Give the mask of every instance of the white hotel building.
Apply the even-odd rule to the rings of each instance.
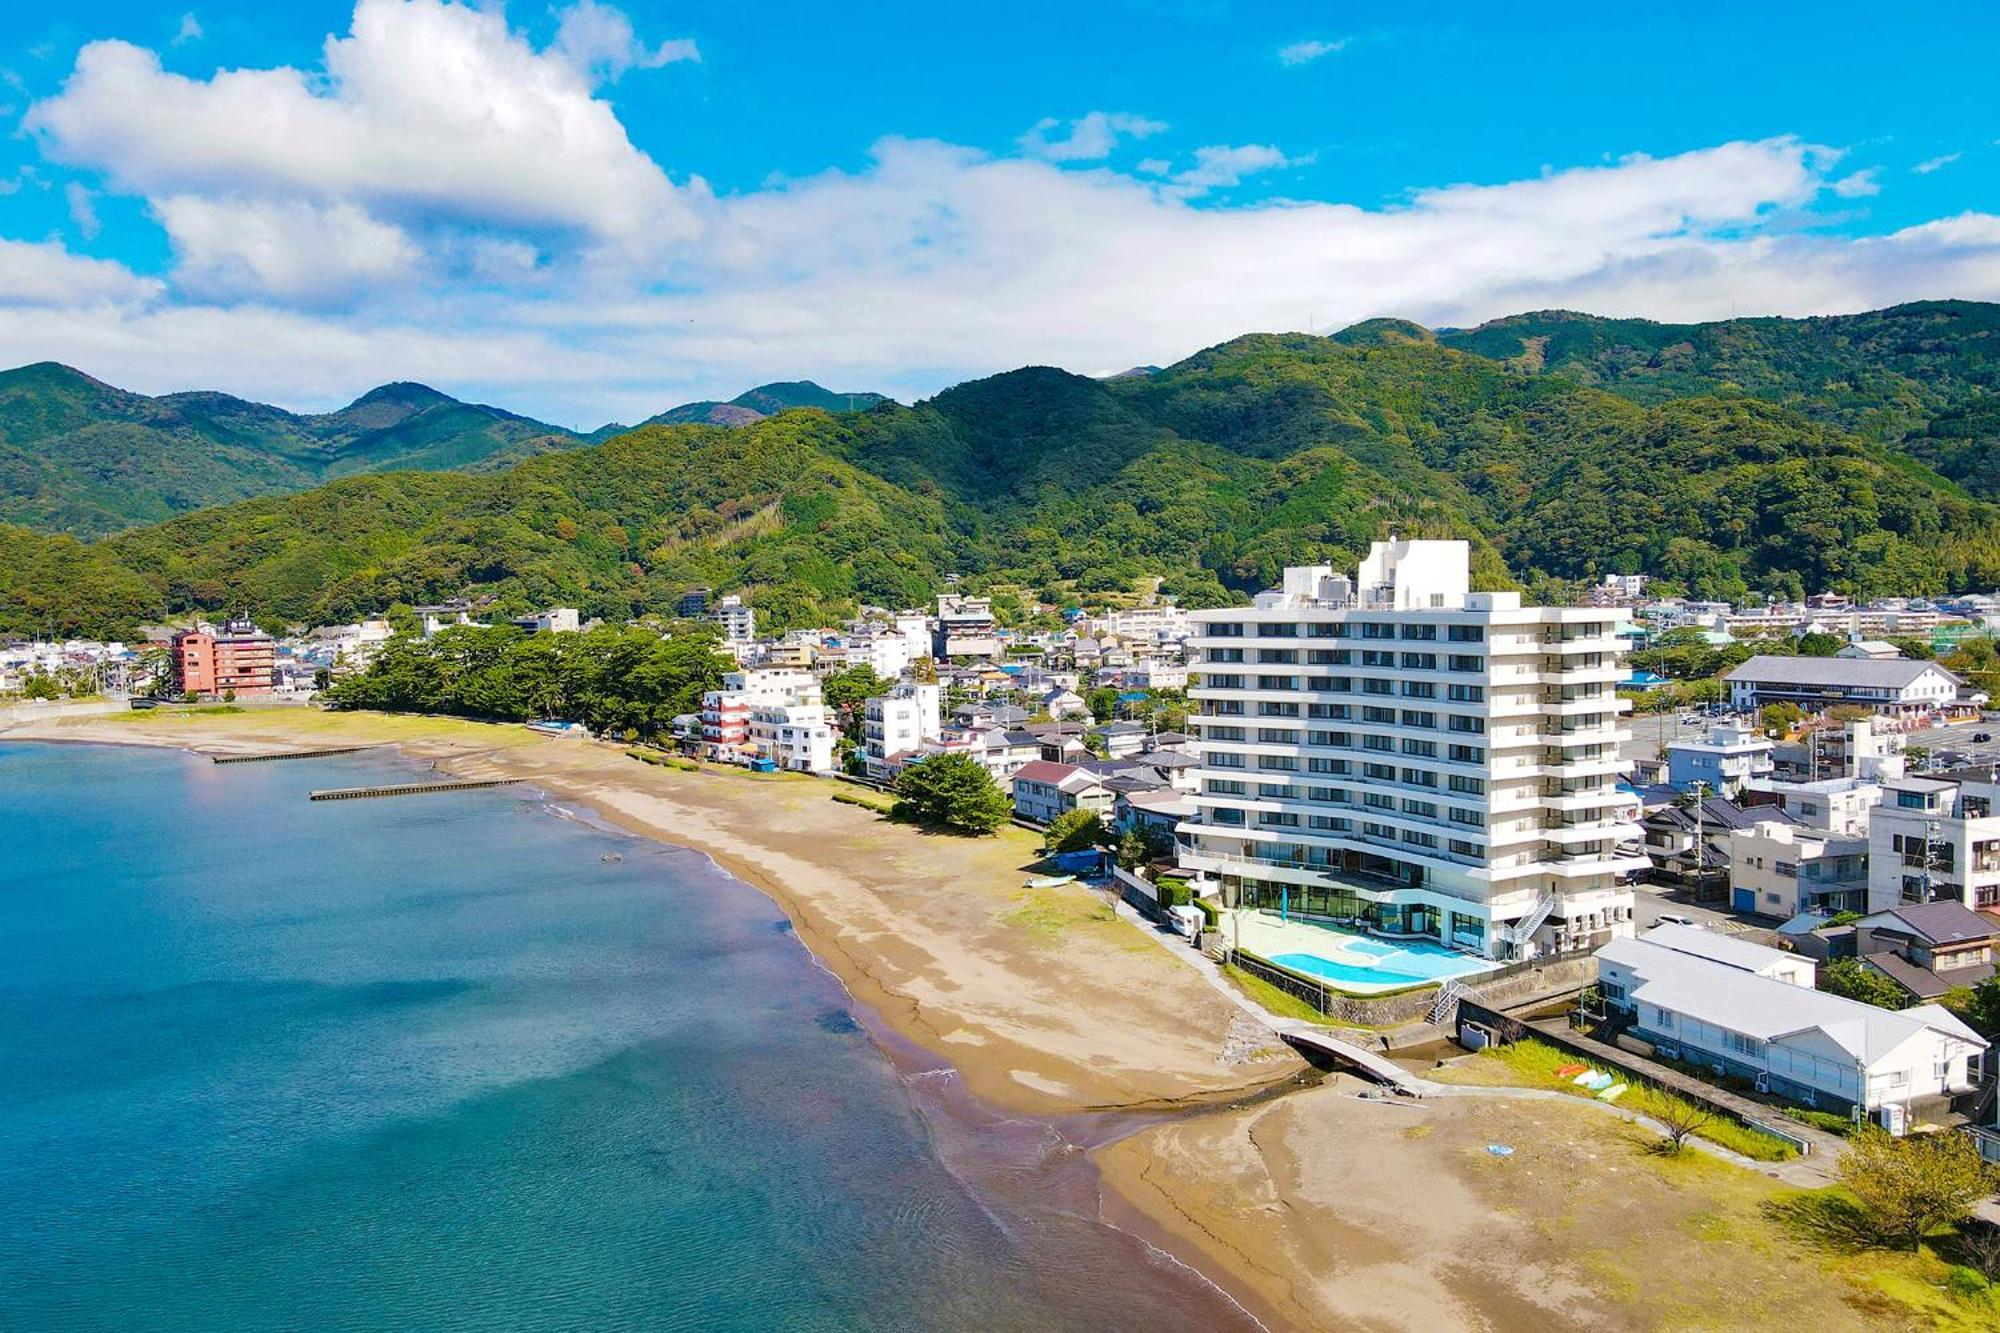
[[[1197,715],[1190,719],[1202,760],[1197,816],[1178,830],[1192,843],[1182,866],[1220,889],[1228,906],[1276,908],[1363,925],[1386,935],[1427,938],[1499,959],[1583,950],[1632,932],[1632,892],[1621,883],[1644,865],[1637,826],[1619,821],[1623,701],[1615,693],[1623,647],[1608,609],[1521,608],[1517,592],[1469,592],[1469,546],[1463,541],[1375,542],[1355,582],[1323,566],[1287,568],[1282,589],[1259,594],[1253,606],[1193,612]]]

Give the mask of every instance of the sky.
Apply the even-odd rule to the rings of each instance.
[[[1096,375],[1177,359],[1246,331],[1328,331],[1384,314],[1450,327],[1551,307],[1670,320],[1852,312],[1923,298],[2000,299],[2000,108],[1988,77],[2000,50],[2000,5],[1761,4],[1692,18],[1674,6],[1290,3],[906,4],[386,0],[187,0],[188,5],[78,1],[0,16],[0,292],[0,365],[56,359],[142,393],[211,387],[300,410],[326,410],[397,378],[583,429],[784,378],[918,399],[960,380],[1035,363]]]

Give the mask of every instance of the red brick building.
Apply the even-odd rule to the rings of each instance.
[[[207,627],[175,633],[170,642],[170,659],[176,691],[182,694],[216,696],[229,692],[241,698],[273,693],[275,648],[272,638],[247,621],[230,621],[218,632]]]

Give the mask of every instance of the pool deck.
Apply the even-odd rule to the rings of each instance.
[[[1231,941],[1261,959],[1350,995],[1364,996],[1475,977],[1499,966],[1497,962],[1422,939],[1404,941],[1314,921],[1282,920],[1264,911],[1229,912],[1224,931],[1241,930]],[[1324,966],[1315,967],[1303,961],[1309,959]]]

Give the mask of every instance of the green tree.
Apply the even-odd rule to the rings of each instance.
[[[1820,632],[1810,632],[1799,637],[1796,644],[1798,654],[1802,656],[1819,657],[1831,657],[1836,655],[1842,647],[1846,646],[1846,641],[1837,635]]]
[[[23,688],[24,697],[31,700],[54,700],[60,697],[61,690],[54,676],[38,671],[28,677]]]
[[[1915,1250],[1932,1231],[1966,1222],[1977,1203],[2000,1187],[2000,1176],[1983,1161],[1972,1138],[1956,1133],[1919,1134],[1898,1139],[1871,1125],[1850,1140],[1836,1170],[1841,1183],[1854,1195],[1875,1234],[1885,1242],[1903,1244]]]
[[[966,754],[935,755],[905,768],[895,782],[894,789],[904,813],[927,826],[968,834],[991,834],[1012,816],[1012,803],[983,766]]]
[[[1043,842],[1044,850],[1051,853],[1086,850],[1100,846],[1107,837],[1107,831],[1100,815],[1093,810],[1079,808],[1064,812],[1056,817],[1044,831]]]
[[[1827,965],[1819,980],[1819,989],[1828,993],[1863,1002],[1886,1009],[1899,1010],[1907,1005],[1908,997],[1901,987],[1881,974],[1868,968],[1857,959],[1839,959]]]
[[[1788,701],[1777,701],[1764,706],[1759,712],[1759,722],[1764,729],[1779,736],[1788,736],[1804,719],[1804,712],[1799,706]]]
[[[1147,840],[1136,825],[1126,829],[1119,840],[1116,854],[1119,865],[1127,869],[1135,869],[1149,860],[1150,850]]]
[[[869,698],[886,694],[892,683],[882,678],[870,666],[863,664],[826,676],[822,683],[823,701],[839,720],[841,729],[848,739],[857,742],[861,739],[865,718],[865,701]]]
[[[1118,691],[1112,687],[1106,686],[1092,689],[1086,697],[1086,703],[1093,718],[1099,722],[1109,721],[1115,717],[1118,706]]]

